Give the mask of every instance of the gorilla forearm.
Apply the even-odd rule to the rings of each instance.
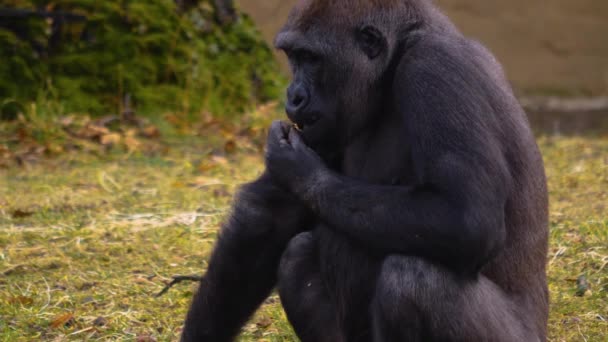
[[[199,289],[193,300],[193,304],[188,315],[181,341],[231,341],[237,334],[241,326],[268,295],[275,284],[276,278],[275,272],[282,249],[267,241],[255,240],[246,241],[239,238],[235,239],[236,232],[245,230],[244,226],[232,223],[235,234],[226,233],[219,239],[212,256],[208,270],[201,282]],[[257,248],[253,249],[251,244],[258,244]]]
[[[309,213],[294,197],[275,186],[266,173],[258,180],[242,187],[232,209],[232,214],[224,225],[213,251],[207,272],[202,280],[187,317],[181,341],[231,341],[237,334],[242,325],[268,295],[276,283],[276,272],[281,254],[291,238],[306,227]]]
[[[460,197],[431,187],[409,187],[366,184],[326,170],[320,170],[306,185],[306,190],[302,190],[302,195],[306,202],[321,219],[337,230],[387,253],[398,253],[421,256],[440,261],[462,269],[476,269],[492,255],[501,244],[504,236],[501,210],[500,205],[463,203],[451,199]],[[466,214],[475,212],[475,217],[471,217]],[[466,192],[466,185],[462,183],[462,190]]]

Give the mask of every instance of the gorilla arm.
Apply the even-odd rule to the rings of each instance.
[[[183,342],[198,341],[232,341],[248,318],[269,294],[276,282],[276,275],[280,257],[290,239],[307,227],[312,216],[309,210],[293,195],[276,186],[267,171],[257,180],[242,187],[234,202],[231,213],[221,230],[212,254],[207,271],[194,298],[187,317],[181,339]]]
[[[492,193],[491,188],[480,184],[467,184],[468,180],[456,178],[455,174],[466,174],[466,164],[459,165],[455,162],[446,161],[442,165],[438,163],[434,165],[443,171],[436,172],[431,177],[446,178],[447,182],[441,183],[425,183],[412,187],[373,185],[357,181],[326,170],[318,171],[310,181],[301,195],[322,220],[339,231],[388,254],[395,253],[420,256],[435,260],[465,271],[476,271],[494,254],[504,240],[505,234],[503,209],[505,202],[500,200],[500,194]],[[476,180],[481,177],[470,178]]]

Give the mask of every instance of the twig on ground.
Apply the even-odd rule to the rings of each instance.
[[[163,295],[172,287],[177,284],[186,281],[199,282],[203,279],[202,278],[201,276],[187,275],[177,275],[172,277],[172,281],[165,286],[159,293],[155,295],[155,297],[159,297]]]

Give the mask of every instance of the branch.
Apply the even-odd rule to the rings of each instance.
[[[172,277],[172,281],[165,286],[159,293],[155,295],[155,297],[159,297],[163,295],[172,287],[177,284],[186,281],[199,282],[203,279],[202,278],[201,276],[187,275],[177,275]]]

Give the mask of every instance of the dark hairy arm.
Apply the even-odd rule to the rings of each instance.
[[[302,197],[321,219],[337,230],[388,254],[395,253],[428,257],[465,270],[475,271],[493,255],[503,241],[505,233],[503,212],[504,200],[501,193],[487,193],[492,186],[485,187],[481,184],[471,184],[465,179],[458,179],[457,173],[466,174],[455,162],[446,161],[443,165],[435,164],[437,168],[433,176],[450,177],[450,181],[445,183],[427,181],[412,187],[374,185],[365,183],[325,170],[320,171],[302,186],[308,188],[302,192]],[[479,180],[479,175],[472,176]]]
[[[276,283],[276,273],[280,258],[289,240],[295,235],[306,228],[311,213],[293,195],[276,186],[269,175],[266,173],[257,180],[242,187],[235,199],[231,214],[223,226],[213,251],[207,271],[194,298],[186,320],[181,341],[232,341],[238,333],[240,328],[269,294]]]

